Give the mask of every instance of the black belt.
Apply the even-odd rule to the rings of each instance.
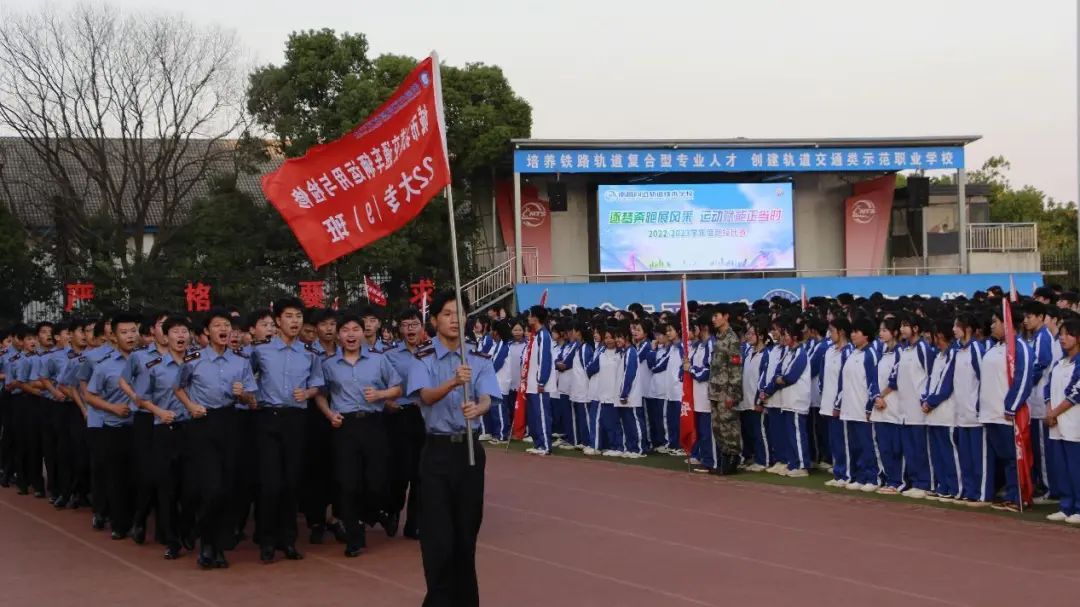
[[[306,409],[297,407],[262,407],[262,406],[255,410],[259,411],[266,415],[278,416],[287,413],[285,412],[294,413],[302,413]]]
[[[435,443],[464,444],[470,435],[474,441],[478,439],[478,434],[474,432],[471,434],[464,432],[459,433],[441,434],[427,433],[426,440]]]
[[[384,413],[381,411],[355,411],[357,412],[341,413],[343,419],[360,419],[381,417]]]

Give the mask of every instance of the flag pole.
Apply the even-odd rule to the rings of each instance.
[[[459,327],[459,353],[463,365],[467,364],[466,351],[464,336],[465,324],[459,264],[455,220],[455,214],[451,181],[445,189],[448,205],[448,212],[449,228],[457,313],[457,319]],[[440,129],[442,130],[442,143],[447,164],[450,158],[447,147],[447,139],[446,126],[441,88],[441,67],[437,54],[432,52],[432,68],[436,99],[436,113]],[[466,438],[469,466],[475,466],[475,451],[473,441],[473,427],[471,419],[465,418]],[[470,383],[462,384],[463,402],[468,402],[470,398]]]

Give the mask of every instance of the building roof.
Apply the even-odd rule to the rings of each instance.
[[[28,228],[45,228],[54,225],[54,200],[59,193],[56,183],[49,175],[49,169],[28,143],[17,137],[0,137],[0,204],[5,204]],[[193,201],[208,194],[212,178],[220,175],[233,173],[236,169],[231,151],[235,148],[237,140],[218,140],[212,144],[212,160],[208,171],[198,180],[200,172],[194,172],[188,181],[195,180],[187,194],[178,203],[173,223],[184,221]],[[98,212],[108,204],[85,170],[72,158],[62,162],[83,203],[83,210],[88,216]],[[257,204],[266,204],[261,188],[261,174],[272,171],[284,161],[269,145],[270,159],[258,165],[258,172],[251,173],[240,171],[237,176],[237,188],[253,197]],[[163,220],[164,204],[162,200],[154,200],[148,209],[146,223],[149,228],[159,227]],[[192,140],[189,164],[204,155],[207,148]],[[134,216],[134,204],[125,204],[124,219],[129,220]],[[110,161],[118,164],[125,155],[118,152],[115,156],[110,154]],[[178,167],[186,166],[182,156],[175,160]],[[183,181],[184,171],[177,171]],[[119,150],[120,140],[114,140]],[[154,144],[146,141],[147,146]]]
[[[957,136],[828,138],[753,139],[749,138],[711,139],[511,139],[514,149],[554,149],[671,148],[737,148],[742,147],[765,148],[808,147],[825,148],[964,146],[980,139],[982,135],[961,135]]]

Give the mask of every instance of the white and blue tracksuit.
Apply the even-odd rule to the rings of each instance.
[[[542,326],[534,335],[528,367],[529,371],[526,384],[526,413],[527,427],[533,440],[535,449],[551,452],[552,414],[549,389],[555,389],[553,370],[552,342],[550,333]]]
[[[844,437],[844,422],[839,418],[842,377],[841,373],[845,362],[854,350],[853,346],[849,343],[839,348],[831,344],[825,353],[822,364],[821,381],[821,397],[822,405],[820,412],[821,421],[828,427],[830,453],[833,466],[833,475],[835,480],[848,480],[847,461]]]
[[[469,343],[471,345],[473,352],[484,358],[493,359],[496,353],[496,345],[493,339],[490,335],[483,335],[473,338]],[[481,435],[493,435],[493,426],[491,423],[491,411],[489,408],[489,412],[479,418],[479,427]],[[386,347],[384,343],[380,341],[378,346]],[[496,408],[493,405],[492,409]]]
[[[1060,345],[1044,325],[1036,331],[1030,344],[1033,355],[1033,387],[1028,403],[1031,418],[1030,437],[1033,458],[1031,474],[1035,484],[1035,494],[1054,494],[1045,456],[1048,436],[1048,428],[1045,423],[1047,404],[1045,397],[1049,368],[1062,357]]]
[[[962,498],[966,501],[987,501],[990,496],[984,496],[983,491],[985,484],[983,480],[985,459],[983,448],[984,444],[984,431],[978,419],[982,348],[982,343],[976,340],[972,340],[965,344],[959,341],[955,343],[951,360],[952,368],[952,396],[955,406],[955,421],[961,473],[959,484]]]
[[[491,407],[484,417],[484,426],[487,432],[497,440],[508,440],[512,420],[511,411],[512,404],[506,400],[510,392],[510,387],[517,378],[511,378],[509,359],[510,350],[508,341],[501,340],[495,343],[492,361],[500,391],[505,396],[497,403],[493,402]]]
[[[1053,408],[1068,400],[1073,406],[1058,416],[1056,425],[1050,429],[1047,444],[1047,452],[1052,485],[1056,490],[1059,497],[1059,511],[1067,515],[1080,514],[1080,405],[1080,354],[1076,357],[1061,359],[1049,372],[1049,379],[1044,394]]]
[[[767,458],[770,466],[776,462],[781,461],[783,446],[785,442],[782,415],[778,400],[766,393],[763,416],[764,424],[764,440],[767,450]],[[759,391],[765,391],[769,384],[775,376],[780,363],[785,355],[786,350],[784,346],[777,344],[767,347],[767,354],[766,368],[759,385]]]
[[[713,343],[711,338],[703,342],[698,340],[691,348],[690,370],[693,380],[694,412],[696,440],[691,456],[700,461],[702,466],[709,468],[713,468],[718,460],[715,439],[712,431],[711,406],[708,396],[708,390]]]
[[[845,480],[850,483],[878,485],[879,470],[872,432],[872,424],[867,421],[867,414],[873,409],[874,401],[880,394],[878,386],[878,359],[874,349],[869,344],[861,349],[854,349],[844,362],[838,384],[838,393],[840,417],[843,423],[843,460],[842,467],[847,473]]]
[[[593,358],[585,370],[591,379],[590,389],[594,392],[595,399],[588,404],[588,412],[591,446],[595,450],[622,449],[621,429],[618,423],[618,416],[614,409],[615,402],[618,398],[619,374],[621,361],[617,350],[601,346],[596,349]]]
[[[962,483],[963,479],[960,452],[958,445],[957,412],[957,401],[954,397],[954,382],[956,361],[960,351],[955,343],[944,351],[938,352],[932,365],[923,400],[931,410],[926,419],[931,466],[934,480],[932,491],[941,496],[958,498],[963,495]]]
[[[993,496],[996,485],[996,470],[998,466],[1004,467],[1005,485],[1005,501],[1019,502],[1013,422],[1004,416],[1013,415],[1026,403],[1032,388],[1032,352],[1022,339],[1015,337],[1015,363],[1012,381],[1008,380],[1005,342],[999,342],[984,353],[980,365],[980,385],[978,418],[984,429],[984,451],[985,455],[982,494],[986,500]]]
[[[811,408],[808,420],[811,443],[811,456],[814,462],[823,462],[831,460],[829,449],[827,419],[820,416],[822,390],[821,379],[825,354],[831,346],[831,342],[827,339],[817,340],[812,339],[807,341],[811,383]]]
[[[902,419],[897,391],[884,395],[885,409],[873,407],[870,411],[871,429],[880,476],[884,486],[900,489],[904,489],[901,427]],[[876,379],[883,392],[885,387],[891,387],[893,375],[899,359],[899,348],[895,344],[891,349],[884,347],[881,353],[876,371]]]
[[[573,432],[572,426],[573,422],[572,408],[569,394],[571,378],[566,370],[560,371],[556,369],[555,391],[551,394],[552,408],[552,423],[553,435],[564,439],[572,436]],[[561,363],[567,365],[566,359],[571,353],[571,345],[569,341],[555,345],[553,349],[553,359],[555,364]]]
[[[654,399],[646,404],[652,438],[653,447],[663,446],[672,449],[679,449],[679,415],[681,407],[681,385],[678,378],[682,360],[682,344],[670,344],[663,347],[655,349],[648,363],[653,375]]]
[[[787,348],[782,359],[777,367],[776,375],[765,389],[766,394],[776,400],[780,414],[782,442],[777,447],[777,455],[780,461],[786,463],[789,470],[807,469],[811,461],[807,418],[810,410],[811,390],[808,344],[801,344],[794,347]]]
[[[764,347],[758,350],[750,348],[744,353],[742,375],[743,398],[736,408],[739,412],[743,442],[743,460],[767,467],[771,465],[768,455],[769,451],[766,442],[765,419],[763,414],[755,411],[763,376],[768,368],[768,348]]]
[[[623,451],[630,453],[645,454],[644,440],[646,436],[645,415],[641,393],[642,389],[639,358],[635,347],[631,345],[619,350],[621,383],[619,393],[619,398],[615,405],[624,442]]]
[[[651,343],[648,339],[644,339],[640,342],[633,345],[637,353],[637,382],[642,400],[642,414],[643,432],[641,436],[642,447],[646,453],[651,452],[655,446],[653,442],[653,436],[649,414],[648,404],[656,401],[653,373],[649,361],[656,356]]]
[[[589,380],[586,367],[592,356],[592,347],[591,343],[584,344],[580,342],[571,341],[563,359],[569,379],[567,389],[563,394],[568,397],[570,402],[570,441],[573,445],[583,447],[590,445],[587,406],[588,400],[587,395]]]
[[[930,492],[933,484],[933,472],[930,462],[926,423],[926,415],[922,410],[921,406],[934,356],[929,345],[921,339],[911,343],[902,343],[898,346],[896,366],[889,380],[891,389],[896,390],[900,421],[900,445],[903,471],[902,480],[905,486]]]

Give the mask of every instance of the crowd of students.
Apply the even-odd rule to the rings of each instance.
[[[829,474],[828,487],[1015,511],[1020,508],[1013,425],[1019,408],[1029,408],[1036,504],[1058,503],[1049,520],[1080,524],[1080,412],[1072,409],[1080,400],[1080,322],[1076,295],[1045,286],[1010,306],[1015,332],[1015,367],[1009,379],[1002,289],[997,288],[946,301],[927,297],[811,298],[806,306],[780,298],[748,304],[689,305],[692,321],[689,351],[684,351],[681,322],[675,312],[650,313],[637,303],[622,311],[530,309],[525,316],[507,319],[500,309],[470,320],[473,348],[492,360],[504,398],[482,419],[482,439],[498,444],[509,439],[523,361],[529,361],[525,384],[529,452],[544,457],[556,449],[579,449],[589,456],[639,458],[654,454],[686,458],[696,472],[718,472],[721,460],[709,391],[710,373],[715,373],[714,332],[730,323],[741,339],[742,392],[728,405],[736,411],[741,439],[740,469],[796,477],[808,477],[813,469]],[[683,376],[692,375],[697,441],[689,455],[679,447]]]

